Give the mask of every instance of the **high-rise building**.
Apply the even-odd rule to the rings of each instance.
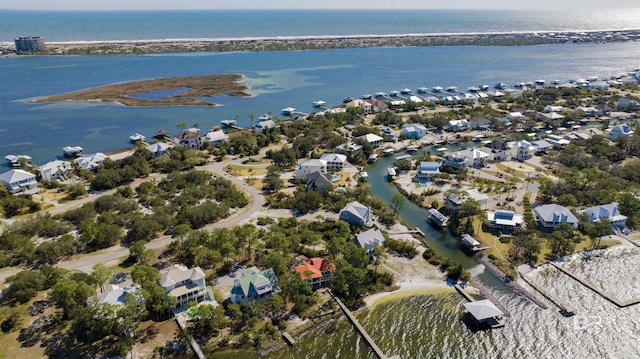
[[[17,52],[37,52],[45,50],[45,43],[43,38],[38,36],[29,36],[27,37],[18,37],[14,39],[15,46]]]

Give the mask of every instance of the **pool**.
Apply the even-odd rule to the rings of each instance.
[[[341,176],[336,174],[332,174],[334,175],[331,175],[331,181],[335,182],[336,181],[340,180],[341,178]]]

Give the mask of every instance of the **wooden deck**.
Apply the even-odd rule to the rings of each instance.
[[[373,339],[371,338],[352,313],[340,299],[334,295],[332,291],[328,290],[328,291],[331,296],[338,304],[354,327],[359,333],[360,335],[369,346],[375,354],[379,359],[387,359],[387,357],[381,350],[377,345]]]

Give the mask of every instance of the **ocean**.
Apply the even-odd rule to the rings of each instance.
[[[200,123],[205,130],[225,119],[238,118],[240,125],[249,125],[251,113],[258,115],[270,112],[279,116],[281,108],[292,106],[303,112],[313,111],[312,102],[319,99],[336,106],[345,97],[405,88],[492,85],[498,82],[512,84],[540,79],[565,81],[592,76],[603,78],[640,67],[640,42],[600,44],[560,44],[516,47],[467,47],[383,48],[280,52],[177,53],[136,56],[25,56],[0,58],[0,155],[29,154],[37,165],[61,156],[63,146],[83,146],[86,152],[112,151],[129,145],[128,136],[138,132],[148,137],[161,128],[175,133],[177,123]],[[0,41],[11,41],[14,36],[39,35],[51,42],[194,38],[226,38],[318,35],[497,32],[640,29],[639,10],[612,10],[603,11],[541,12],[496,11],[290,11],[66,12],[0,11]],[[636,338],[639,326],[639,306],[618,309],[583,287],[555,272],[539,280],[561,299],[578,309],[577,319],[561,317],[554,308],[543,310],[499,286],[491,276],[471,271],[494,291],[494,295],[512,313],[505,328],[490,332],[471,333],[460,321],[462,299],[456,295],[418,296],[386,302],[357,314],[384,351],[407,358],[629,358],[640,357]],[[120,82],[161,77],[214,74],[241,73],[250,87],[251,98],[217,97],[212,99],[221,107],[172,107],[138,108],[98,102],[28,103],[32,98]],[[306,336],[296,346],[270,355],[274,358],[370,358],[374,357],[343,319]],[[391,159],[382,159],[369,169],[373,193],[383,200],[392,196],[394,189],[380,181]],[[423,212],[407,203],[402,215],[406,222],[426,230]],[[429,234],[428,241],[441,252],[460,257],[450,240]],[[610,259],[608,267],[623,273],[630,264]],[[218,353],[211,357],[250,358],[246,352]],[[616,276],[587,273],[595,282]],[[624,280],[617,288],[630,286]]]

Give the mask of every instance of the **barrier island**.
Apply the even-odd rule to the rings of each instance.
[[[38,103],[66,101],[100,101],[118,103],[128,106],[215,106],[215,103],[204,98],[225,94],[231,96],[241,96],[246,97],[251,96],[246,92],[248,88],[242,81],[242,75],[236,74],[217,74],[214,75],[160,78],[113,84],[40,98],[34,101]]]

